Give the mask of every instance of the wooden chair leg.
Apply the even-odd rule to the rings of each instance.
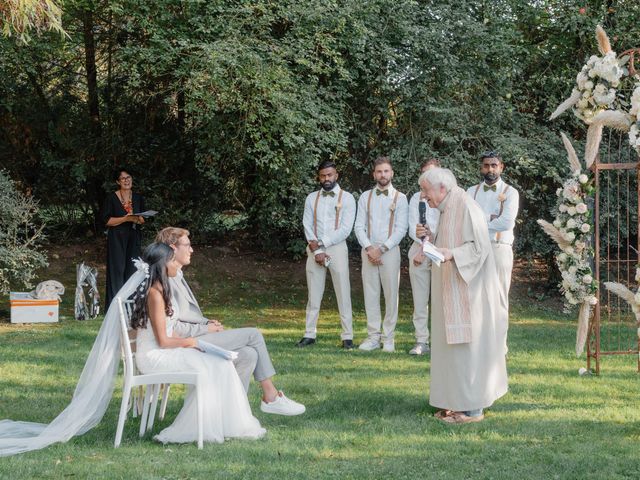
[[[152,385],[147,385],[144,400],[142,415],[140,426],[139,436],[142,437],[146,432],[147,421],[149,413],[150,404],[153,387]]]
[[[197,406],[198,438],[197,442],[198,446],[198,449],[203,449],[203,418],[204,402],[202,390],[199,385],[196,385],[196,394]]]
[[[124,424],[127,416],[128,410],[128,406],[131,393],[131,388],[129,385],[125,385],[123,389],[123,394],[120,411],[117,427],[115,440],[114,444],[114,448],[118,448],[120,446],[123,432]]]
[[[166,411],[171,384],[163,384],[163,396],[160,409],[159,418],[160,421],[164,420],[165,415]]]
[[[153,394],[152,403],[149,412],[148,420],[147,425],[147,431],[152,430],[155,418],[157,408],[160,386],[161,385],[157,384],[147,388],[153,388]]]

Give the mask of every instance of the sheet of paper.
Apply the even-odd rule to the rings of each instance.
[[[216,355],[228,360],[234,360],[238,357],[238,353],[234,351],[227,350],[207,342],[198,339],[197,344],[199,349],[208,354]]]
[[[438,266],[444,261],[444,257],[437,248],[433,244],[426,240],[424,240],[422,246],[424,254],[434,263]]]

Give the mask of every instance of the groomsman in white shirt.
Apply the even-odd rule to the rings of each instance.
[[[370,351],[379,348],[382,342],[383,352],[394,352],[394,333],[398,315],[398,297],[400,270],[400,250],[398,245],[407,232],[408,224],[408,203],[405,195],[394,188],[391,183],[393,176],[391,161],[388,157],[379,157],[374,162],[373,178],[376,182],[376,187],[363,193],[359,199],[357,215],[354,229],[358,240],[362,248],[362,273],[368,336],[359,348],[365,351]],[[381,286],[385,300],[385,316],[382,322],[380,303],[380,294]]]
[[[409,273],[414,307],[413,314],[413,322],[415,330],[416,344],[408,353],[412,355],[424,355],[429,353],[428,309],[430,293],[431,262],[424,254],[422,250],[422,240],[426,238],[433,243],[437,229],[440,213],[438,209],[429,207],[420,190],[412,196],[409,205],[409,235],[412,239],[413,243],[408,253],[409,263]],[[433,158],[424,161],[421,166],[421,173],[435,167],[441,167],[437,159]]]
[[[306,199],[303,218],[305,236],[308,243],[306,269],[306,275],[308,290],[308,301],[306,309],[306,329],[303,337],[297,344],[298,348],[316,343],[318,317],[325,288],[326,272],[330,271],[336,297],[342,328],[341,338],[343,349],[353,349],[352,308],[350,294],[348,249],[345,241],[352,230],[356,212],[356,204],[353,195],[341,189],[337,182],[339,175],[333,161],[323,161],[318,168],[318,179],[322,189],[309,194]]]
[[[480,172],[483,178],[483,182],[469,188],[467,192],[481,207],[485,214],[494,255],[502,297],[508,310],[508,297],[510,288],[513,265],[513,254],[512,247],[514,240],[514,228],[519,206],[519,194],[517,190],[502,180],[501,175],[505,166],[501,157],[496,151],[489,151],[481,154]],[[504,332],[505,350],[507,332]]]

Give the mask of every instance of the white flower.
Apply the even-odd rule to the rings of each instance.
[[[580,227],[580,230],[584,233],[588,233],[590,231],[591,227],[589,224],[585,223]]]
[[[587,274],[582,277],[582,282],[586,284],[590,284],[593,282],[593,278],[592,276]]]
[[[575,247],[576,251],[580,252],[586,248],[586,244],[585,243],[581,241],[577,241],[575,244]]]
[[[562,224],[560,220],[557,219],[553,221],[553,226],[557,228],[560,228]]]
[[[560,186],[556,191],[556,195],[561,197],[563,190]]]
[[[588,209],[587,205],[584,203],[578,203],[580,204],[576,205],[576,209],[577,213],[582,214],[586,213]]]
[[[558,207],[558,211],[562,213],[568,212],[567,211],[567,206],[564,204],[560,204]]]
[[[577,212],[575,207],[571,206],[567,208],[567,213],[572,216],[576,214]]]
[[[578,181],[582,184],[586,184],[588,181],[588,176],[584,174],[580,174],[578,178]]]
[[[571,232],[567,232],[569,233],[566,233],[565,238],[567,241],[572,242],[575,240],[575,233]]]
[[[573,275],[575,275],[577,272],[577,267],[572,265],[568,268],[568,272]]]
[[[567,246],[566,248],[565,246],[564,252],[569,255],[573,255],[574,251],[573,247],[571,246]]]
[[[576,221],[572,218],[571,218],[567,221],[566,226],[568,229],[572,229],[576,227],[577,225]]]
[[[597,297],[593,296],[589,296],[587,300],[591,306],[595,305],[599,302],[598,301]]]
[[[564,262],[566,261],[568,257],[566,253],[562,252],[563,253],[558,254],[557,258],[559,262]]]
[[[568,298],[568,302],[572,305],[576,305],[580,302],[578,300],[573,297],[569,297],[571,298]]]

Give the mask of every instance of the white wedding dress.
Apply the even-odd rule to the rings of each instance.
[[[215,355],[207,354],[193,348],[159,348],[150,323],[148,321],[147,328],[139,330],[136,341],[136,363],[140,371],[146,374],[150,373],[180,371],[199,371],[205,376],[203,399],[204,442],[221,442],[226,438],[260,438],[266,433],[252,413],[243,387],[232,362]],[[153,437],[163,443],[183,443],[197,441],[197,410],[195,389],[191,389],[186,395],[183,407],[172,424]],[[174,310],[174,315],[166,320],[167,335],[171,336],[178,314]]]

